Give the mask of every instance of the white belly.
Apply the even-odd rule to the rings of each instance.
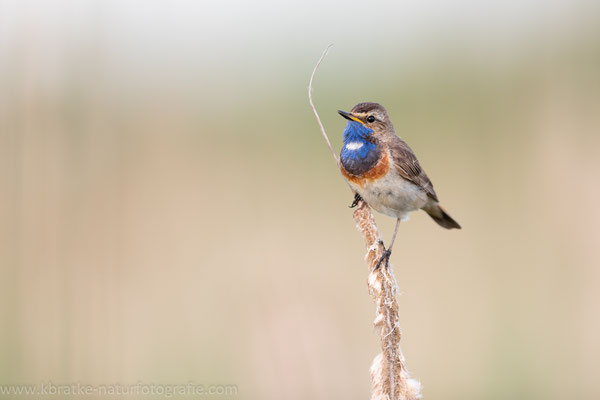
[[[392,217],[405,219],[408,212],[414,211],[422,208],[429,201],[427,193],[411,182],[403,178],[394,171],[390,171],[385,177],[372,181],[366,181],[362,187],[352,182],[349,183],[353,190],[357,192],[372,208],[379,212]]]

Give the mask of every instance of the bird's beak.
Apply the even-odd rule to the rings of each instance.
[[[343,117],[346,119],[353,121],[358,122],[364,125],[364,123],[359,119],[355,117],[350,113],[344,111],[338,110],[338,113]]]

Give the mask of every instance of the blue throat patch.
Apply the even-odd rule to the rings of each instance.
[[[377,146],[366,139],[373,133],[373,130],[366,127],[360,123],[353,121],[348,121],[344,130],[343,137],[344,144],[340,156],[342,162],[353,162],[365,160]]]

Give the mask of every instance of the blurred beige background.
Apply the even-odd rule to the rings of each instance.
[[[334,112],[362,101],[377,101],[387,106],[398,132],[414,149],[447,209],[464,226],[462,231],[443,231],[421,212],[402,225],[392,259],[401,290],[402,345],[410,372],[423,383],[425,399],[598,399],[600,362],[600,6],[594,1],[518,1],[334,2],[54,1],[0,1],[0,384],[52,382],[102,384],[139,382],[237,384],[239,399],[368,399],[368,368],[380,342],[372,327],[374,307],[366,289],[363,244],[347,207],[353,198],[334,165],[307,104],[306,89],[312,67],[327,44],[336,43],[315,80],[315,101],[337,150],[345,121]],[[393,220],[377,216],[384,238],[390,238]]]

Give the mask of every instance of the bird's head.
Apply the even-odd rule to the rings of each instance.
[[[367,102],[363,102],[354,106],[350,112],[345,112],[338,109],[338,113],[343,117],[347,119],[361,124],[367,128],[371,129],[375,135],[390,133],[394,133],[393,126],[385,108],[381,105],[377,103]]]

